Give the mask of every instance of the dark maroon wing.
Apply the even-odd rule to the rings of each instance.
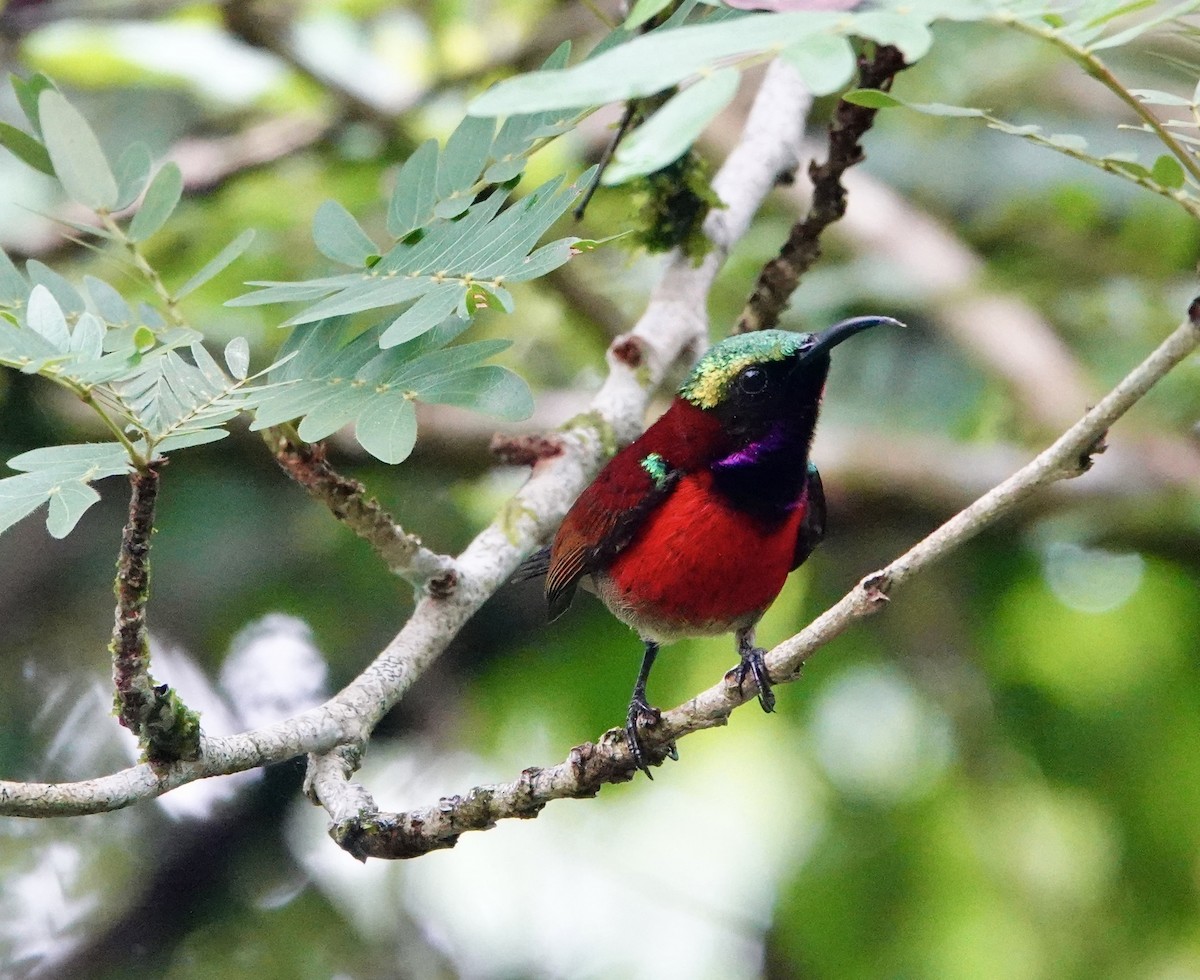
[[[815,466],[810,462],[808,466],[805,501],[806,510],[798,532],[792,568],[797,568],[807,559],[824,537],[826,524],[826,505],[821,478]]]
[[[567,513],[551,547],[545,587],[550,620],[556,619],[569,606],[580,578],[606,565],[631,541],[649,513],[670,494],[681,473],[659,454],[662,467],[656,477],[641,464],[648,452],[646,443],[639,439],[618,453],[604,468]]]

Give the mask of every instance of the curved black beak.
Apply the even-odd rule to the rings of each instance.
[[[828,351],[850,337],[867,329],[883,324],[904,327],[905,324],[893,318],[885,316],[861,316],[842,321],[814,335],[814,344],[803,352],[803,360],[807,361]]]

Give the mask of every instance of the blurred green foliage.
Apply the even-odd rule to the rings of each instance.
[[[116,978],[486,976],[1187,977],[1200,975],[1200,504],[1196,487],[1120,481],[1112,494],[1046,500],[972,543],[827,648],[781,696],[778,717],[738,711],[728,728],[684,740],[680,762],[588,801],[556,802],[538,819],[465,838],[455,850],[399,866],[359,866],[324,837],[324,816],[301,798],[297,765],[279,767],[205,821],[169,815],[155,804],[81,821],[0,824],[0,973],[19,974],[42,960]],[[302,280],[329,272],[308,231],[322,200],[341,200],[370,235],[382,236],[394,171],[422,138],[445,137],[490,76],[543,60],[538,33],[592,39],[604,32],[575,6],[438,2],[426,9],[350,3],[254,6],[267,23],[298,23],[297,60],[311,66],[324,41],[327,86],[230,36],[216,5],[198,4],[141,24],[78,20],[20,21],[39,5],[8,4],[0,53],[8,68],[56,74],[110,153],[139,138],[159,154],[186,136],[226,155],[250,125],[315,118],[322,134],[277,158],[237,167],[185,201],[146,254],[177,285],[248,225],[259,233],[244,259],[187,298],[187,312],[218,349],[236,334],[250,338],[255,365],[268,363],[284,337],[275,309],[223,307],[247,280]],[[1025,301],[1051,321],[1097,390],[1121,377],[1178,318],[1195,289],[1197,224],[1166,201],[970,121],[887,111],[867,138],[868,171],[941,220],[984,259],[987,286]],[[310,623],[337,686],[353,677],[397,631],[412,605],[411,591],[276,469],[257,437],[240,427],[227,442],[184,452],[166,469],[153,557],[152,631],[215,675],[235,633],[265,612],[287,611]],[[588,598],[546,627],[538,587],[510,585],[489,603],[381,729],[361,778],[387,807],[418,805],[563,758],[569,747],[620,721],[639,655],[637,639]],[[4,778],[83,778],[126,764],[104,694],[112,570],[126,501],[116,480],[70,539],[54,541],[31,519],[0,536],[0,770]],[[866,310],[900,316],[913,327],[840,349],[826,395],[825,424],[878,445],[924,439],[1041,448],[1006,383],[939,331],[921,288],[835,235],[786,317],[798,329]],[[1121,108],[1046,45],[989,26],[942,25],[931,54],[896,83],[904,99],[987,106],[999,116],[1116,142]],[[610,328],[593,293],[632,323],[654,278],[650,260],[612,248],[584,257],[570,280],[514,288],[518,317],[482,314],[469,337],[514,339],[498,360],[526,377],[539,397],[597,386]],[[850,468],[827,475],[832,533],[762,622],[760,641],[774,644],[952,513],[938,489],[891,491]],[[463,548],[523,474],[490,471],[484,440],[460,415],[438,425],[399,469],[375,463],[348,440],[334,440],[334,458],[437,551]],[[69,247],[36,212],[58,209],[41,177],[0,156],[0,245],[50,262],[70,278],[116,275],[110,255]],[[42,445],[100,438],[93,421],[37,378],[0,372],[0,459]],[[1200,408],[1200,361],[1192,357],[1109,435],[1115,453],[1139,440],[1194,440]],[[775,253],[795,215],[776,200],[733,254],[709,305],[716,335],[733,322],[761,264]],[[736,659],[728,638],[682,642],[665,650],[649,692],[654,703],[674,704],[714,681]],[[1112,57],[1119,73],[1142,88],[1191,88],[1192,41],[1166,33]],[[523,190],[593,158],[607,133],[585,128],[535,158]],[[580,231],[563,220],[549,235],[598,238],[625,230],[630,203],[621,188],[601,188]],[[347,86],[372,72],[376,88],[425,93],[387,123],[355,111]],[[201,42],[225,88],[149,55]],[[35,923],[29,896],[50,891],[59,903]],[[131,298],[149,298],[137,280],[121,279]],[[0,118],[18,119],[5,94]]]

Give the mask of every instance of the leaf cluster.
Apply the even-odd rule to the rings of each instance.
[[[0,366],[39,376],[73,393],[98,414],[115,438],[116,442],[39,448],[15,458],[8,464],[24,474],[0,480],[0,531],[49,501],[48,528],[55,537],[65,536],[98,497],[89,485],[93,480],[144,467],[164,453],[224,438],[226,422],[249,409],[267,388],[248,376],[248,345],[239,337],[226,348],[224,369],[205,349],[197,332],[184,328],[168,328],[158,316],[138,316],[109,284],[88,276],[85,297],[64,281],[55,283],[59,295],[69,300],[66,308],[46,284],[27,281],[0,251],[0,281],[4,288],[0,303]]]
[[[1159,5],[1143,0],[1124,2],[1094,0],[1048,13],[1043,4],[1021,4],[997,10],[992,19],[1052,44],[1104,85],[1141,120],[1140,124],[1119,127],[1151,135],[1166,149],[1145,164],[1136,149],[1121,149],[1106,153],[1093,152],[1084,136],[1071,133],[1048,133],[1038,124],[1014,124],[982,108],[933,103],[910,103],[890,93],[861,89],[845,94],[846,101],[880,110],[901,106],[929,115],[980,119],[996,131],[1015,136],[1113,174],[1175,202],[1193,216],[1200,218],[1200,159],[1196,156],[1200,141],[1200,84],[1187,96],[1156,90],[1124,87],[1097,53],[1131,43],[1156,29],[1200,8],[1200,0],[1184,0],[1125,26],[1124,18]],[[1186,110],[1185,118],[1161,120],[1149,107]]]
[[[832,94],[849,83],[857,67],[853,37],[897,47],[910,64],[922,57],[933,43],[929,25],[938,19],[967,21],[983,19],[998,5],[988,0],[884,0],[861,12],[808,10],[777,13],[718,9],[687,2],[660,26],[639,35],[632,30],[667,5],[657,2],[637,5],[625,25],[588,59],[570,68],[546,69],[505,80],[474,100],[468,110],[478,116],[592,107],[611,102],[651,96],[675,86],[684,86],[624,140],[604,178],[610,185],[659,170],[682,155],[736,93],[742,71],[777,55],[793,64],[815,95]]]
[[[355,335],[348,318],[341,317],[299,324],[282,347],[285,360],[270,374],[273,387],[257,405],[252,429],[261,429],[300,417],[298,432],[302,439],[313,443],[353,422],[357,440],[369,453],[386,462],[399,463],[412,452],[417,430],[414,401],[456,405],[511,420],[525,418],[533,411],[532,397],[526,384],[516,374],[500,366],[481,363],[509,346],[508,340],[487,340],[446,347],[471,325],[467,319],[451,318],[405,343],[380,350],[380,338],[385,329],[381,324]]]
[[[736,93],[741,71],[777,56],[792,64],[816,96],[840,92],[851,80],[857,67],[853,38],[898,48],[909,65],[924,56],[932,44],[931,25],[938,21],[991,22],[1044,37],[1115,91],[1120,88],[1094,52],[1128,44],[1200,7],[1196,0],[1185,0],[1162,9],[1152,0],[1089,0],[1057,3],[993,0],[883,0],[856,11],[787,10],[788,3],[772,4],[779,12],[717,9],[686,1],[660,26],[641,34],[633,32],[669,6],[669,0],[638,0],[625,23],[596,54],[575,66],[532,72],[503,81],[473,101],[468,111],[481,115],[592,107],[610,102],[644,98],[679,86],[678,90],[623,141],[603,179],[611,185],[657,171],[682,156]],[[1014,126],[975,109],[924,105],[923,110],[983,118],[993,127],[1052,147],[1178,200],[1184,172],[1200,179],[1200,169],[1190,165],[1189,137],[1174,139],[1145,112],[1143,127],[1161,138],[1179,166],[1159,160],[1144,167],[1131,152],[1092,156],[1077,136],[1045,135],[1036,127]],[[1196,101],[1161,93],[1130,93],[1122,89],[1118,95],[1130,103],[1192,105]],[[859,104],[880,108],[903,103],[858,93]],[[1194,126],[1195,119],[1167,125]]]
[[[378,247],[343,206],[328,200],[312,222],[315,245],[327,258],[355,271],[299,283],[253,283],[261,289],[229,301],[232,307],[303,301],[306,307],[282,324],[295,328],[275,365],[250,377],[248,344],[240,338],[228,345],[222,367],[203,346],[203,334],[187,323],[178,302],[241,256],[254,237],[247,229],[175,289],[164,283],[141,247],[167,224],[183,197],[184,177],[174,162],[155,167],[148,148],[135,142],[111,166],[88,122],[45,75],[11,80],[30,130],[0,126],[0,146],[59,182],[67,196],[97,215],[93,223],[67,222],[74,230],[109,243],[156,292],[157,302],[131,306],[112,284],[89,275],[80,288],[40,262],[29,260],[23,273],[0,250],[0,365],[37,376],[70,391],[99,416],[115,442],[36,449],[11,461],[20,474],[0,481],[0,531],[49,501],[49,530],[65,536],[98,497],[90,485],[96,479],[148,466],[165,453],[220,439],[237,416],[250,414],[256,430],[298,419],[300,438],[317,441],[351,422],[363,447],[384,461],[399,462],[411,452],[416,433],[414,400],[440,402],[513,419],[529,415],[533,402],[526,383],[509,370],[481,363],[509,345],[503,340],[452,345],[481,308],[513,309],[513,300],[503,283],[536,279],[591,245],[570,237],[539,246],[540,239],[577,196],[561,177],[513,202],[508,201],[531,153],[574,124],[575,114],[542,111],[505,120],[467,118],[441,148],[434,139],[423,144],[401,168],[389,204],[387,226],[392,242]],[[388,320],[363,328],[351,316],[391,308]],[[566,65],[566,45],[546,63],[551,68]]]
[[[495,118],[466,117],[440,149],[436,140],[427,140],[409,157],[398,174],[387,213],[388,246],[378,246],[346,210],[334,201],[326,201],[314,216],[313,235],[316,246],[327,258],[356,271],[297,282],[256,281],[257,290],[229,301],[231,307],[300,302],[308,304],[283,324],[293,326],[373,310],[402,307],[378,334],[379,346],[386,349],[412,340],[451,317],[468,318],[483,307],[512,312],[513,300],[503,283],[535,279],[555,269],[592,243],[569,237],[536,247],[542,236],[571,205],[591,173],[569,186],[559,176],[505,207],[531,153],[575,124],[578,113],[540,111],[508,117],[499,127]],[[564,43],[546,62],[547,71],[565,66],[570,48]]]

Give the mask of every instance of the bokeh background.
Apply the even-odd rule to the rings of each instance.
[[[1116,427],[1090,475],[1050,491],[898,593],[888,610],[822,649],[770,718],[752,709],[681,744],[681,761],[587,801],[566,801],[411,863],[359,865],[325,837],[325,816],[301,797],[302,763],[195,787],[125,812],[68,821],[0,820],[0,974],[107,977],[1137,977],[1200,978],[1200,361],[1193,356]],[[815,454],[829,494],[831,534],[762,621],[760,641],[774,644],[1042,448],[1176,325],[1193,294],[1200,233],[1183,211],[1104,174],[966,121],[882,113],[851,191],[851,211],[796,296],[785,325],[806,330],[864,311],[904,318],[908,331],[877,331],[837,350]],[[147,249],[169,283],[180,283],[246,226],[259,231],[249,254],[186,301],[186,313],[216,347],[244,334],[264,365],[281,339],[281,309],[223,307],[245,280],[303,278],[324,273],[308,231],[321,200],[339,199],[370,229],[383,227],[390,177],[420,139],[449,134],[470,97],[502,74],[535,66],[563,38],[590,45],[605,29],[589,4],[505,0],[13,3],[0,6],[0,63],[7,71],[51,73],[115,153],[134,138],[181,162],[189,188],[184,205]],[[161,657],[155,672],[179,686],[213,732],[242,727],[263,704],[238,702],[257,683],[298,704],[351,679],[402,625],[413,599],[364,546],[280,474],[256,436],[239,429],[228,441],[176,454],[163,479],[150,620]],[[401,809],[563,759],[570,747],[621,721],[641,649],[590,597],[547,627],[536,582],[502,589],[381,727],[361,776],[384,807]],[[11,779],[81,779],[127,765],[130,748],[111,715],[106,681],[112,574],[126,499],[113,479],[72,536],[54,542],[36,516],[0,536],[0,776]],[[532,431],[568,419],[599,384],[607,342],[636,319],[661,261],[615,243],[517,290],[514,315],[483,315],[472,335],[512,338],[503,360],[531,381],[539,400]],[[939,27],[933,53],[897,81],[904,98],[986,106],[1000,116],[1151,153],[1111,95],[1046,46],[996,27]],[[414,457],[385,468],[335,439],[333,457],[438,551],[460,550],[527,475],[488,458],[489,421],[450,410],[426,415]],[[75,281],[91,271],[119,277],[114,256],[74,245],[51,218],[73,215],[47,180],[0,154],[0,243],[15,260],[42,260]],[[81,409],[35,378],[0,373],[0,460],[37,446],[101,437]],[[804,183],[779,191],[727,265],[710,302],[714,337],[724,332],[801,207]],[[1126,84],[1192,95],[1200,54],[1189,37],[1167,30],[1111,57]],[[713,683],[734,660],[729,639],[677,643],[659,659],[650,696],[668,706]],[[580,169],[599,154],[615,114],[610,109],[536,156],[528,180]],[[632,225],[628,192],[601,191],[576,235],[603,238]],[[750,83],[700,145],[716,161],[737,135]],[[818,144],[831,103],[820,101],[809,131]],[[17,124],[20,112],[5,86],[0,118]]]

